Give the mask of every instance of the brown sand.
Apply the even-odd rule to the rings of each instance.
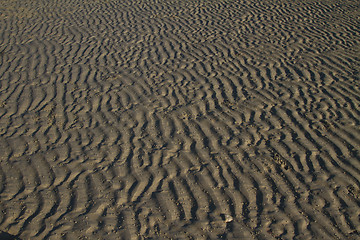
[[[330,239],[360,239],[360,186],[360,74],[360,1],[340,0],[232,0],[0,0],[0,232],[0,236],[16,235],[20,239]]]

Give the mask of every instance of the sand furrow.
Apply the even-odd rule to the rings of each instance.
[[[360,166],[359,161],[359,56],[359,5],[353,1],[180,1],[176,0],[122,1],[93,0],[79,1],[0,1],[0,153],[0,235],[5,232],[23,239],[171,239],[356,239],[359,235]]]

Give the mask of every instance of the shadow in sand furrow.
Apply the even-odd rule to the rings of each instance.
[[[20,238],[14,235],[12,235],[3,231],[0,231],[0,239],[5,240],[21,240]]]

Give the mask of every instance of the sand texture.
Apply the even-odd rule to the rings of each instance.
[[[15,236],[19,239],[231,239],[360,239],[360,2],[354,0],[61,0],[0,0],[0,237]]]

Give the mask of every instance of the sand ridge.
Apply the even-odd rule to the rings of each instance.
[[[218,0],[207,1],[153,0],[123,1],[114,0],[36,1],[32,0],[14,1],[0,0],[0,232],[24,239],[345,239],[359,238],[360,169],[358,148],[360,141],[360,88],[359,79],[360,5],[355,1],[287,1],[283,0],[245,1]]]

